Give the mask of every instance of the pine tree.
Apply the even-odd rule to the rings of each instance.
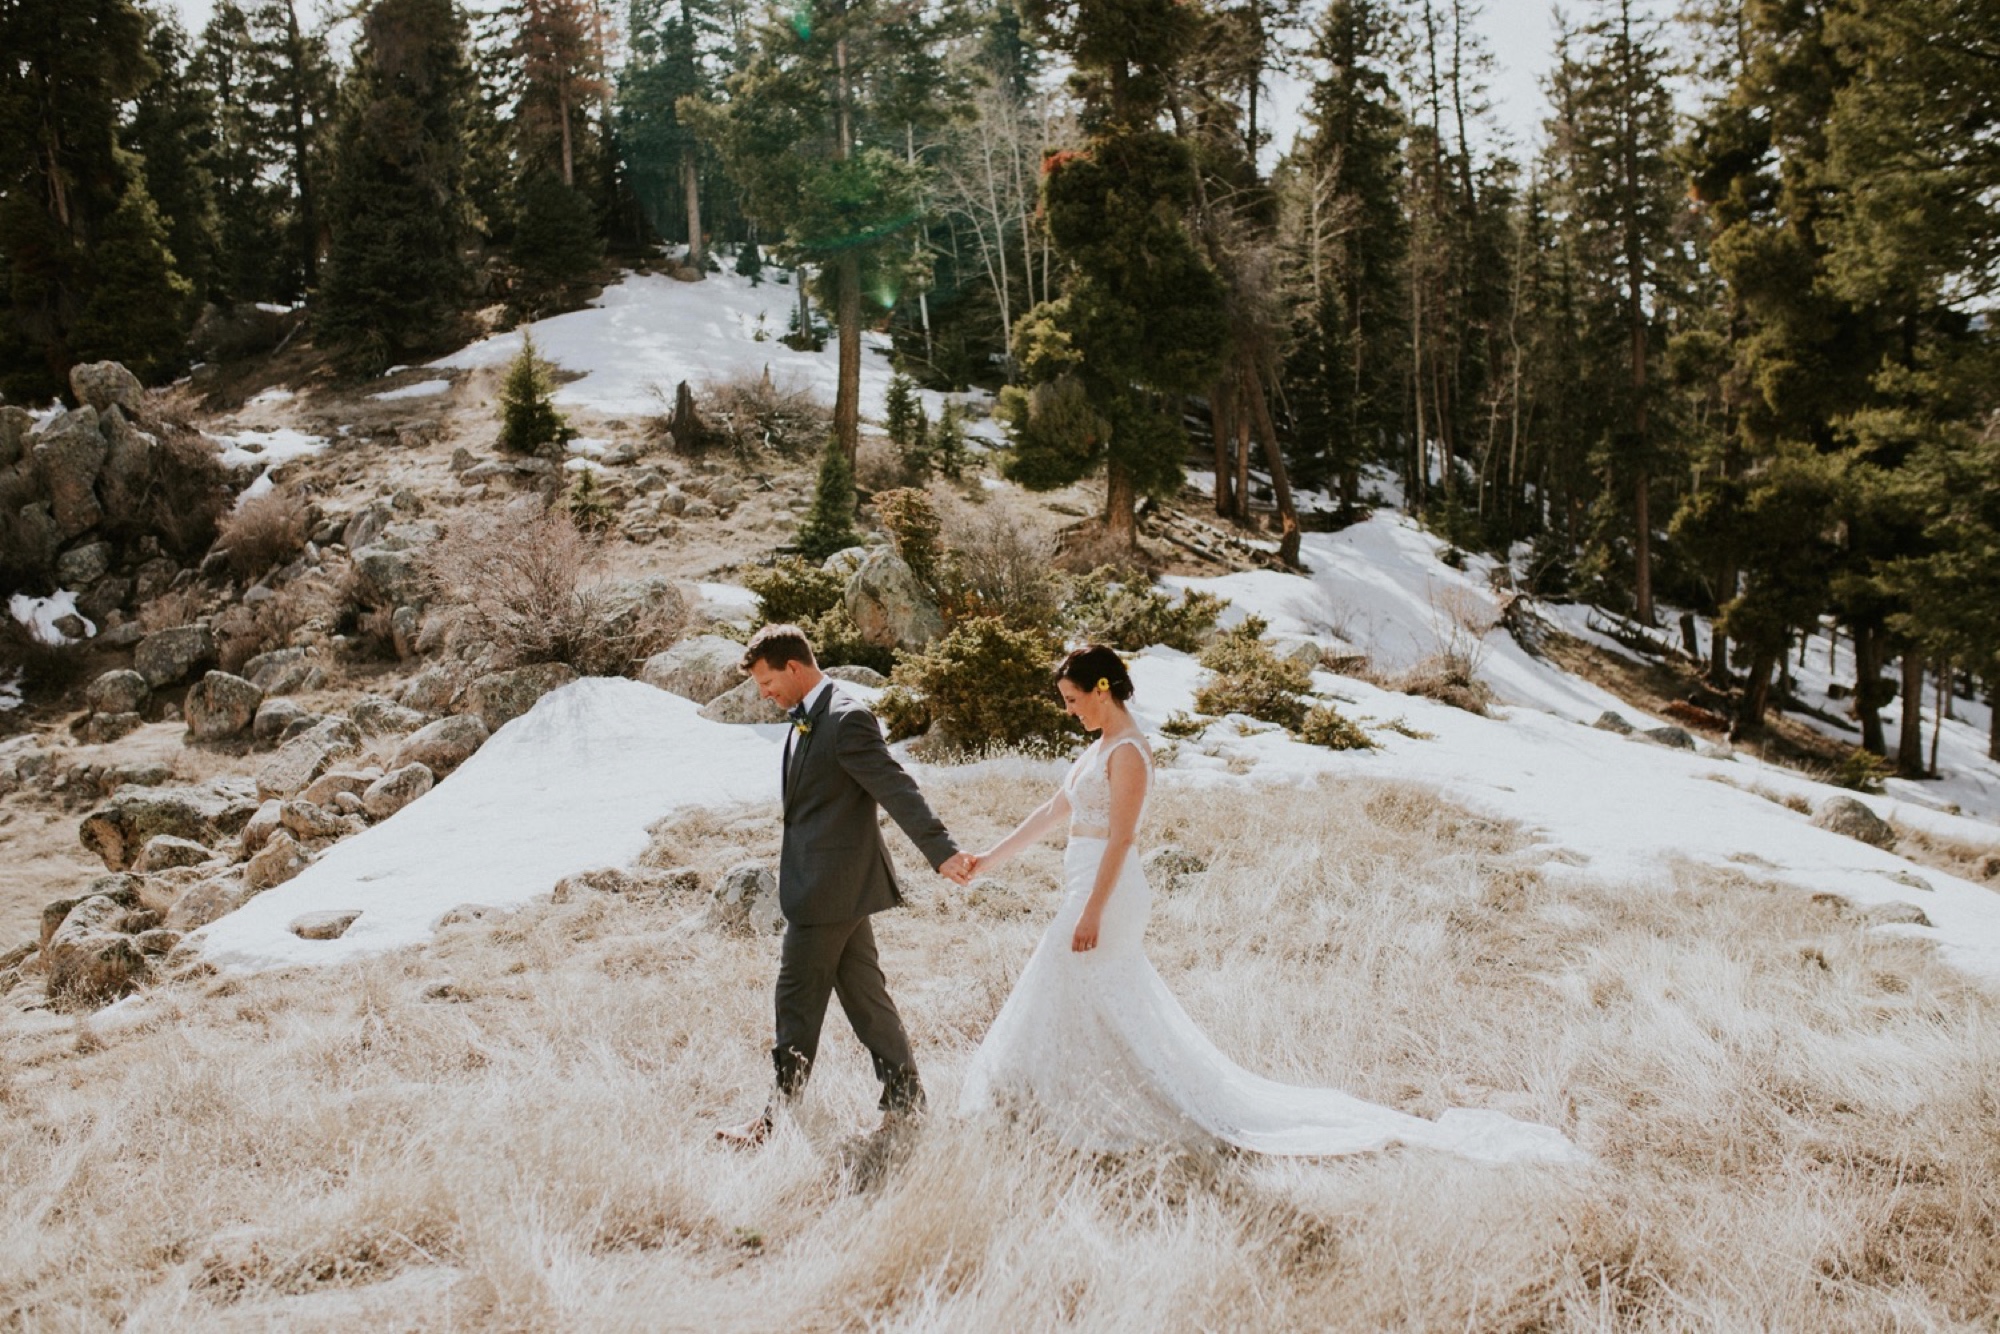
[[[213,178],[207,163],[214,146],[215,109],[203,86],[193,75],[194,52],[186,32],[170,17],[155,17],[148,38],[148,53],[159,73],[133,102],[131,115],[121,134],[124,146],[142,162],[145,181],[166,230],[164,245],[174,259],[174,268],[189,284],[181,324],[190,328],[214,282],[219,247]]]
[[[911,442],[911,432],[919,407],[914,382],[899,371],[892,374],[885,396],[884,428],[892,446],[900,451],[907,450]]]
[[[134,178],[119,205],[99,229],[91,260],[90,294],[73,328],[73,345],[77,361],[116,360],[123,363],[144,381],[158,382],[171,377],[184,364],[190,284],[176,272],[167,244],[167,230],[142,179]]]
[[[702,176],[707,168],[698,139],[677,110],[681,98],[707,99],[714,94],[717,77],[712,53],[725,42],[720,18],[704,0],[632,0],[629,21],[630,58],[618,75],[617,120],[620,147],[647,222],[661,237],[685,236],[690,262],[702,262]]]
[[[462,24],[452,0],[379,0],[364,16],[337,128],[327,214],[331,238],[314,325],[320,338],[349,372],[372,372],[448,344],[458,326],[468,294],[469,274],[462,250],[470,229],[461,188],[466,164],[465,128],[472,92]]]
[[[274,187],[280,228],[284,238],[285,296],[301,296],[318,285],[322,219],[320,204],[327,167],[326,142],[333,115],[337,77],[324,31],[311,31],[300,21],[299,0],[263,0],[247,13],[249,45],[245,55],[250,122],[257,155]]]
[[[521,183],[517,198],[512,256],[520,277],[513,304],[530,316],[567,307],[575,293],[591,276],[604,255],[595,215],[588,198],[545,168],[531,169]]]
[[[65,391],[68,370],[82,354],[79,324],[89,324],[90,355],[128,357],[160,374],[171,359],[153,322],[126,332],[102,323],[109,312],[151,298],[178,317],[185,294],[143,177],[143,164],[118,148],[120,106],[141,93],[157,72],[146,52],[146,18],[129,0],[20,0],[0,7],[0,252],[8,303],[0,323],[0,392],[42,400]]]
[[[510,365],[501,393],[501,429],[497,443],[504,452],[526,455],[542,452],[575,436],[553,401],[553,383],[547,364],[537,354],[531,337],[524,332],[521,350]]]
[[[858,544],[860,539],[854,527],[856,500],[852,468],[837,438],[829,442],[823,453],[812,506],[797,533],[796,544],[803,557],[820,562],[835,553]]]

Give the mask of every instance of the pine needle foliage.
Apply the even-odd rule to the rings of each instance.
[[[502,389],[500,448],[507,453],[530,455],[565,442],[576,434],[553,403],[553,383],[547,363],[538,356],[531,337],[524,335],[521,351],[511,364]]]
[[[819,561],[839,551],[859,544],[860,538],[853,524],[856,500],[852,468],[846,454],[834,440],[823,453],[813,504],[797,535],[797,550],[808,560]]]

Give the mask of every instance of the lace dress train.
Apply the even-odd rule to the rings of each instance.
[[[1266,1154],[1336,1156],[1399,1144],[1439,1149],[1486,1161],[1582,1161],[1584,1156],[1559,1131],[1490,1111],[1454,1108],[1433,1122],[1332,1090],[1286,1085],[1243,1070],[1217,1049],[1179,1004],[1143,951],[1153,895],[1135,852],[1129,854],[1106,904],[1097,949],[1076,954],[1070,944],[1105,852],[1106,839],[1074,831],[1108,828],[1109,794],[1106,766],[1110,750],[1093,746],[1064,779],[1071,806],[1071,836],[1064,859],[1065,898],[971,1063],[962,1089],[961,1110],[970,1114],[996,1107],[1029,1111],[1075,1148],[1117,1152],[1145,1146],[1226,1144]]]

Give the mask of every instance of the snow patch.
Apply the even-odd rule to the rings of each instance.
[[[452,382],[448,380],[428,380],[370,395],[371,399],[378,401],[391,401],[433,396],[445,393],[452,388]]]
[[[59,645],[79,641],[67,635],[54,624],[65,616],[76,615],[85,627],[84,639],[96,634],[95,624],[77,613],[75,592],[62,590],[45,597],[30,597],[24,594],[14,594],[9,599],[8,608],[15,621],[25,627],[37,642],[47,645]]]

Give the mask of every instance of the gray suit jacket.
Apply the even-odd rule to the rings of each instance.
[[[792,735],[790,765],[783,777],[784,829],[779,878],[780,907],[787,921],[805,926],[845,921],[898,906],[902,902],[877,820],[877,808],[887,811],[935,869],[958,850],[908,774],[890,753],[876,719],[865,706],[829,687],[808,715],[809,731]]]

